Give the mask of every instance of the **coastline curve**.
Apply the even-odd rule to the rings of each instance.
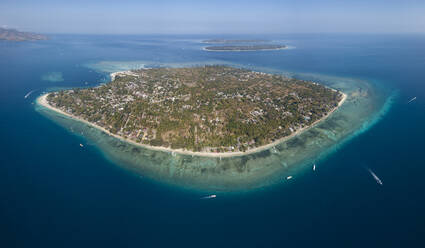
[[[267,149],[240,156],[224,157],[205,157],[148,149],[113,137],[102,131],[87,124],[56,112],[40,104],[36,104],[37,110],[59,124],[67,128],[71,127],[75,130],[83,130],[85,138],[93,143],[104,155],[108,159],[126,169],[168,185],[176,185],[193,190],[212,192],[230,192],[260,189],[283,181],[286,176],[295,174],[306,165],[321,158],[337,145],[355,135],[366,123],[370,122],[381,109],[386,98],[370,83],[365,81],[352,79],[331,77],[323,77],[326,86],[336,89],[345,93],[346,97],[343,104],[327,118],[304,131]]]

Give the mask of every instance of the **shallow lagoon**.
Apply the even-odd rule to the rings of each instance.
[[[347,99],[343,105],[328,118],[315,126],[292,138],[283,142],[271,149],[243,156],[226,158],[214,158],[175,154],[159,151],[154,151],[127,143],[112,137],[97,129],[39,106],[36,108],[42,113],[75,134],[84,136],[89,144],[95,145],[111,161],[142,176],[172,185],[177,185],[190,189],[212,192],[221,192],[244,191],[262,188],[273,184],[285,182],[287,176],[301,176],[302,172],[310,168],[314,163],[318,163],[350,138],[367,129],[377,121],[390,107],[395,94],[381,88],[378,83],[349,78],[336,77],[314,74],[293,74],[273,69],[259,68],[257,70],[274,73],[279,73],[298,78],[317,82],[342,91],[348,95]],[[153,63],[139,61],[127,62],[102,61],[98,63],[88,64],[88,67],[104,73],[114,71],[140,68]],[[182,66],[199,65],[200,63],[184,64],[159,64],[156,66]]]

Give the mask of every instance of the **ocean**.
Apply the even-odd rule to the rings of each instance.
[[[35,42],[0,42],[0,219],[0,247],[86,247],[91,246],[114,247],[311,247],[315,246],[338,247],[420,247],[425,245],[425,160],[425,82],[422,75],[425,65],[425,35],[298,34],[294,35],[244,36],[182,35],[178,36],[70,35],[50,35],[50,40]],[[344,134],[328,133],[327,140],[334,140],[334,144],[321,143],[318,147],[307,146],[310,156],[307,162],[291,167],[293,179],[284,181],[279,173],[259,187],[250,186],[235,192],[221,192],[223,188],[200,190],[196,181],[172,180],[164,175],[134,170],[136,164],[123,159],[123,153],[115,155],[102,137],[86,133],[87,129],[45,115],[34,102],[42,92],[66,88],[95,86],[108,81],[109,72],[126,69],[161,66],[190,66],[206,64],[226,64],[313,80],[326,84],[349,88],[360,84],[369,85],[373,90],[373,101],[356,105],[358,113],[346,106],[345,124],[350,124],[350,132]],[[272,51],[236,52],[203,52],[201,40],[210,38],[241,39],[266,39],[289,45],[291,49]],[[382,181],[382,186],[376,182],[368,170],[372,170]],[[211,192],[218,195],[213,199],[200,199]],[[282,161],[283,155],[274,157],[273,163]],[[342,116],[327,124],[341,123]],[[316,171],[312,172],[311,163],[316,163]],[[159,168],[162,164],[151,164]]]

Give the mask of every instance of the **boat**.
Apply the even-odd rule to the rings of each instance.
[[[383,182],[381,180],[371,169],[367,168],[368,172],[372,175],[375,180],[379,185],[383,185]]]
[[[206,196],[200,198],[202,199],[210,199],[215,198],[218,196],[214,194],[210,195]]]
[[[25,99],[29,97],[35,90],[33,90],[29,92],[24,96]]]
[[[84,147],[84,145],[80,143],[80,145],[79,143],[80,147]]]
[[[316,169],[316,164],[314,164],[313,167],[313,171],[317,170]]]
[[[287,176],[286,179],[289,180],[293,178],[292,176]]]

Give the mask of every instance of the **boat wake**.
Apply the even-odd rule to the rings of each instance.
[[[36,91],[37,90],[33,90],[29,92],[24,96],[25,99],[29,97],[32,93]]]
[[[200,198],[202,199],[210,199],[215,198],[218,196],[214,194],[210,195],[206,196]]]
[[[407,104],[411,103],[412,101],[416,100],[416,97],[413,97],[412,99],[407,102]]]
[[[379,177],[369,168],[366,168],[371,175],[372,175],[375,180],[379,185],[383,185],[383,183]]]

